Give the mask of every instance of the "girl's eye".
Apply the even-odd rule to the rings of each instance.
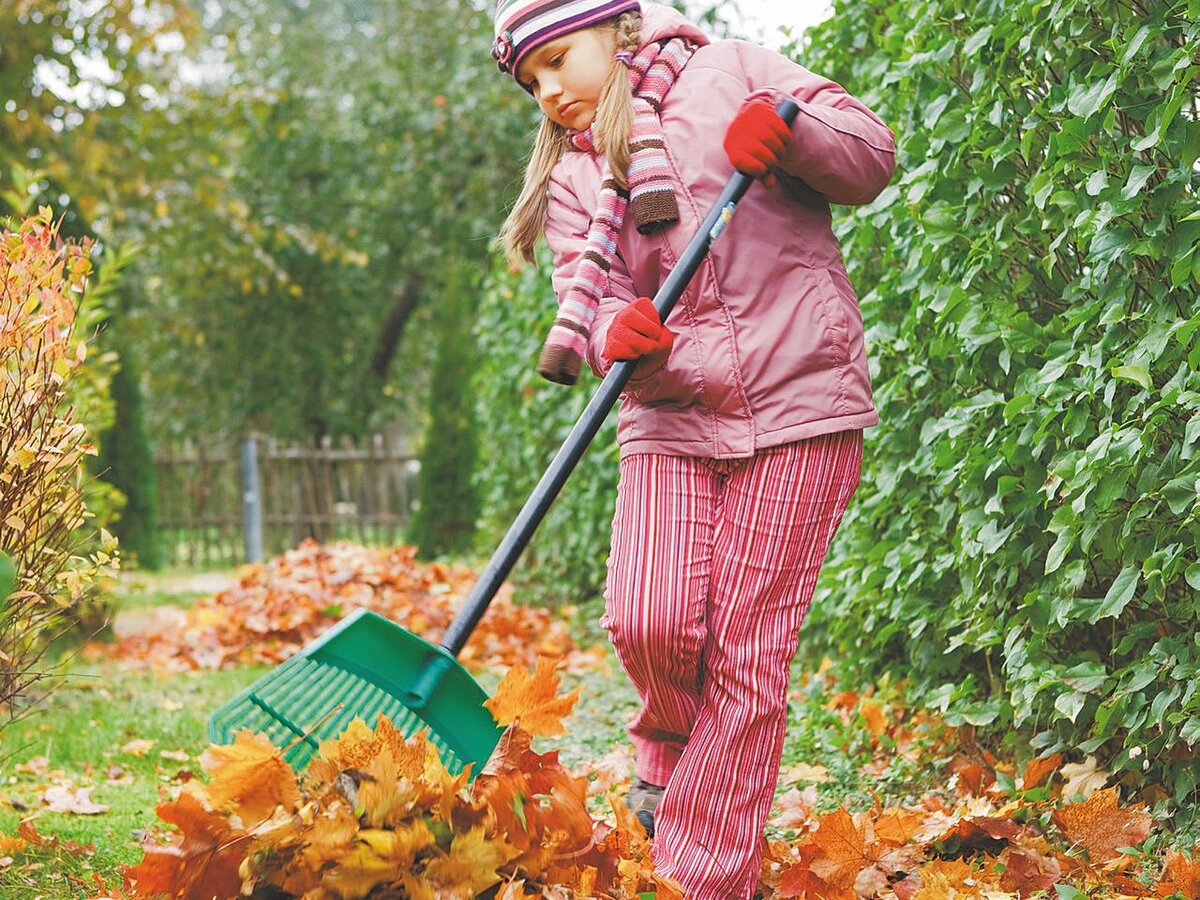
[[[549,67],[556,68],[561,65],[565,54],[558,54],[549,61]]]

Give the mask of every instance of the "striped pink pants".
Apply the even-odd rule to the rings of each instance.
[[[636,748],[638,776],[667,788],[655,817],[655,870],[682,885],[689,900],[729,900],[754,896],[761,859],[760,837],[775,791],[786,722],[789,668],[822,562],[861,476],[862,431],[846,431],[762,450],[750,458],[732,460],[640,454],[622,458],[602,625],[607,629],[621,663],[644,703],[628,731]]]

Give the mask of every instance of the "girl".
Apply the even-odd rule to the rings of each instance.
[[[670,7],[624,0],[499,0],[493,57],[538,103],[544,115],[520,196],[501,233],[510,260],[529,260],[543,232],[554,255],[559,314],[543,349],[538,371],[553,381],[574,383],[583,359],[602,377],[615,360],[640,359],[622,398],[618,421],[620,475],[602,622],[644,705],[630,728],[638,765],[629,803],[654,836],[655,871],[676,881],[693,900],[753,897],[761,862],[760,837],[776,784],[786,720],[789,665],[822,561],[860,477],[862,430],[878,421],[871,398],[861,318],[830,223],[829,203],[867,204],[885,188],[894,166],[894,135],[873,113],[839,86],[756,44],[711,40]],[[663,325],[650,300],[735,168],[764,179],[746,194],[732,222]],[[795,99],[801,111],[790,129],[773,110],[783,97]]]

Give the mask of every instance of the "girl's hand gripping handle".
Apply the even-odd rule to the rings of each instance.
[[[744,104],[727,129],[723,145],[730,161],[737,170],[753,177],[764,177],[768,184],[773,180],[769,170],[781,162],[792,139],[790,125],[770,103],[766,98],[760,98]]]

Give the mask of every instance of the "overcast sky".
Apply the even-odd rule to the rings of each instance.
[[[758,40],[775,49],[785,42],[779,32],[781,26],[790,26],[797,33],[827,18],[831,12],[831,0],[735,0],[741,12],[747,38]]]

